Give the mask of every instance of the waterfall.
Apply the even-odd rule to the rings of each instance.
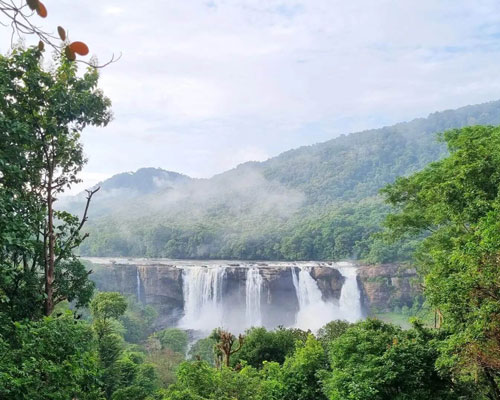
[[[297,277],[295,269],[292,269],[293,279],[293,284],[295,288],[299,305],[299,310],[304,310],[311,306],[323,303],[322,295],[317,283],[311,276],[309,270],[305,268],[301,268],[299,273]]]
[[[262,325],[261,308],[261,289],[263,280],[257,267],[249,267],[247,271],[246,278],[246,319],[245,324],[247,327],[260,326]]]
[[[295,326],[302,329],[310,329],[314,331],[320,328],[332,320],[345,320],[350,322],[354,322],[362,318],[360,294],[357,282],[357,270],[348,263],[339,263],[334,266],[345,278],[338,303],[331,301],[327,301],[323,300],[321,291],[317,283],[311,275],[309,267],[300,267],[300,272],[297,274],[296,268],[292,268],[292,280],[296,293],[299,306],[299,310],[297,314]]]
[[[136,273],[136,291],[137,299],[138,303],[141,303],[141,279],[139,269],[137,266]]]
[[[337,318],[338,312],[338,306],[330,302],[324,301],[320,290],[317,283],[310,274],[310,270],[306,267],[301,267],[298,276],[295,268],[292,268],[292,280],[296,292],[299,308],[296,318],[295,326],[302,329],[310,329],[316,331],[330,321]]]
[[[358,287],[357,278],[357,269],[348,263],[337,263],[335,266],[345,279],[344,283],[342,287],[339,302],[339,308],[341,311],[344,319],[350,322],[355,322],[363,318],[361,302],[361,295]]]
[[[300,263],[292,267],[288,264],[279,264],[275,267],[263,266],[242,263],[238,265],[208,263],[208,265],[179,265],[182,270],[183,309],[184,313],[177,326],[184,329],[189,329],[206,333],[217,327],[223,327],[235,333],[242,332],[249,327],[266,325],[267,328],[274,328],[278,325],[293,326],[306,330],[316,331],[327,323],[333,320],[344,320],[354,322],[362,318],[360,289],[358,289],[356,268],[349,263],[337,263],[333,265]],[[325,298],[312,272],[315,266],[322,268],[320,272],[327,268],[337,269],[344,278],[339,300]],[[139,299],[145,295],[139,272],[137,278],[137,295]],[[339,274],[327,274],[338,283]],[[294,295],[297,299],[298,311],[294,314]],[[268,295],[268,301],[261,302],[264,295]],[[268,273],[264,273],[265,268],[269,268]]]
[[[225,267],[221,266],[189,266],[183,268],[183,286],[184,308],[184,315],[179,324],[179,326],[191,329],[209,331],[217,327],[223,326],[222,293],[222,285],[225,272]]]

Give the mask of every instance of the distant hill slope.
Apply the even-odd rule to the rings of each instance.
[[[172,190],[192,180],[192,178],[182,174],[157,168],[142,168],[134,172],[126,172],[115,175],[110,178],[98,183],[94,188],[100,187],[99,191],[93,198],[90,216],[94,217],[106,215],[117,209],[129,206],[139,198],[151,194]],[[67,210],[73,213],[78,214],[82,211],[86,196],[85,191],[73,197],[62,198],[58,204],[58,208]]]
[[[147,194],[171,187],[174,187],[179,184],[191,180],[191,178],[185,175],[174,172],[164,170],[160,168],[142,168],[134,172],[129,172],[117,174],[106,180],[98,184],[103,191],[122,190],[122,189],[133,190],[142,194]]]
[[[426,118],[421,118],[387,127],[344,135],[323,143],[288,151],[261,164],[265,177],[270,180],[276,180],[285,185],[305,192],[311,202],[327,203],[342,200],[360,199],[377,193],[379,189],[399,176],[406,175],[421,169],[430,162],[437,160],[446,154],[445,146],[436,142],[436,133],[450,129],[473,125],[500,125],[500,101],[496,101],[432,114]]]
[[[82,247],[82,253],[89,255],[155,256],[189,258],[225,258],[322,259],[326,258],[367,257],[374,254],[373,241],[369,234],[377,230],[387,209],[377,196],[379,189],[402,175],[407,175],[446,155],[446,147],[437,140],[437,133],[450,129],[473,125],[500,125],[500,101],[496,101],[432,114],[428,117],[386,127],[341,136],[329,141],[288,151],[264,162],[248,162],[210,179],[194,180],[180,175],[165,187],[152,185],[159,178],[151,172],[167,173],[170,180],[174,173],[158,170],[143,169],[132,175],[117,175],[102,183],[103,192],[113,192],[115,187],[120,189],[120,196],[105,197],[98,201],[96,217],[90,225],[92,236]],[[402,255],[392,249],[377,257],[385,260]]]

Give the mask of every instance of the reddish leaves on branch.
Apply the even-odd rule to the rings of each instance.
[[[30,9],[37,12],[37,14],[43,18],[47,17],[48,13],[46,8],[44,4],[38,0],[27,0],[27,4]]]
[[[64,41],[66,40],[66,31],[60,26],[59,25],[57,29],[58,31],[59,36],[63,42]]]
[[[79,41],[75,41],[70,44],[69,47],[73,52],[82,56],[84,56],[88,54],[89,53],[89,49],[87,45],[84,43]]]
[[[11,27],[11,47],[16,48],[15,42],[16,38],[22,40],[25,35],[33,35],[39,38],[38,49],[42,53],[48,45],[50,47],[70,61],[78,61],[88,65],[94,68],[102,68],[120,59],[121,55],[117,58],[113,55],[109,61],[103,64],[98,65],[95,60],[87,61],[83,60],[77,60],[77,56],[85,56],[89,54],[89,48],[84,42],[78,41],[73,42],[69,40],[67,32],[61,25],[57,27],[57,35],[47,31],[32,22],[32,17],[36,18],[35,13],[42,18],[46,18],[48,14],[47,9],[43,2],[39,0],[22,0],[19,2],[12,0],[0,0],[0,23],[2,26]],[[58,38],[62,41],[58,43]]]
[[[65,55],[69,61],[76,61],[76,54],[81,56],[85,56],[89,53],[89,49],[87,45],[80,41],[75,41],[64,47],[64,51]],[[39,16],[43,18],[47,17],[48,13],[45,5],[41,1],[37,0],[26,0],[28,6],[31,10],[36,11]],[[67,36],[66,32],[64,28],[60,26],[57,27],[58,34],[60,38],[63,42],[67,40]],[[44,51],[44,43],[40,40],[38,47],[40,51]]]
[[[72,43],[65,47],[65,54],[68,60],[73,61],[76,59],[76,54],[78,54],[84,56],[88,54],[89,50],[86,44],[82,42],[77,42]]]
[[[42,2],[38,1],[38,6],[36,9],[37,14],[43,18],[47,17],[48,13],[47,14],[47,10],[45,6]]]

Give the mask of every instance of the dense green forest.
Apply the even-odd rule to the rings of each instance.
[[[412,328],[406,330],[372,319],[353,324],[334,320],[315,333],[281,328],[271,332],[257,326],[237,337],[221,328],[193,344],[188,353],[189,333],[170,327],[155,332],[156,311],[114,292],[95,293],[88,272],[74,252],[87,238],[82,228],[87,220],[53,208],[54,197],[75,182],[84,162],[80,134],[86,126],[105,126],[110,118],[110,102],[97,87],[99,75],[94,67],[79,75],[78,65],[63,57],[57,59],[55,67],[46,71],[41,64],[42,48],[17,49],[0,59],[0,127],[0,382],[0,398],[7,400],[83,399],[88,400],[395,400],[445,399],[500,400],[500,127],[477,126],[447,131],[441,136],[449,154],[415,172],[409,171],[381,190],[386,204],[360,200],[356,208],[347,206],[315,215],[286,249],[297,258],[309,251],[339,251],[343,243],[347,251],[365,246],[375,252],[377,240],[414,240],[414,261],[423,279],[428,308],[435,311],[435,323],[431,328],[414,319]],[[378,231],[384,214],[384,237],[369,234]],[[330,236],[328,221],[335,221],[334,236]],[[361,225],[369,227],[360,233],[352,230]],[[255,251],[268,251],[255,244]],[[189,243],[189,237],[174,233]],[[361,240],[349,240],[359,234]],[[155,243],[163,249],[161,240]]]
[[[81,254],[88,256],[138,256],[180,258],[299,260],[361,259],[372,262],[407,260],[415,242],[405,240],[395,245],[371,234],[381,230],[381,224],[390,209],[377,192],[400,176],[406,176],[445,156],[447,152],[445,144],[439,141],[438,133],[448,129],[477,124],[500,124],[500,101],[432,114],[428,117],[379,129],[345,135],[324,143],[289,151],[262,163],[252,162],[207,180],[195,179],[156,169],[145,169],[129,174],[120,174],[100,184],[102,192],[95,196],[88,230],[90,237],[80,247]],[[63,204],[76,211],[83,207],[82,199],[75,198]]]

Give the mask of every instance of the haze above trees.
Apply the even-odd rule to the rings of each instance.
[[[288,151],[265,162],[249,162],[209,179],[193,179],[171,172],[151,168],[114,176],[101,184],[102,190],[96,198],[91,211],[90,238],[80,248],[81,254],[89,256],[139,256],[181,258],[314,260],[356,258],[377,262],[404,260],[408,258],[413,243],[391,245],[371,235],[380,230],[381,223],[389,209],[378,194],[380,189],[400,176],[406,176],[445,156],[447,152],[445,144],[438,141],[437,133],[448,129],[477,124],[500,124],[500,101],[431,114],[427,117],[388,127],[342,136],[324,143]],[[62,204],[74,212],[81,209],[82,200],[73,198]]]

